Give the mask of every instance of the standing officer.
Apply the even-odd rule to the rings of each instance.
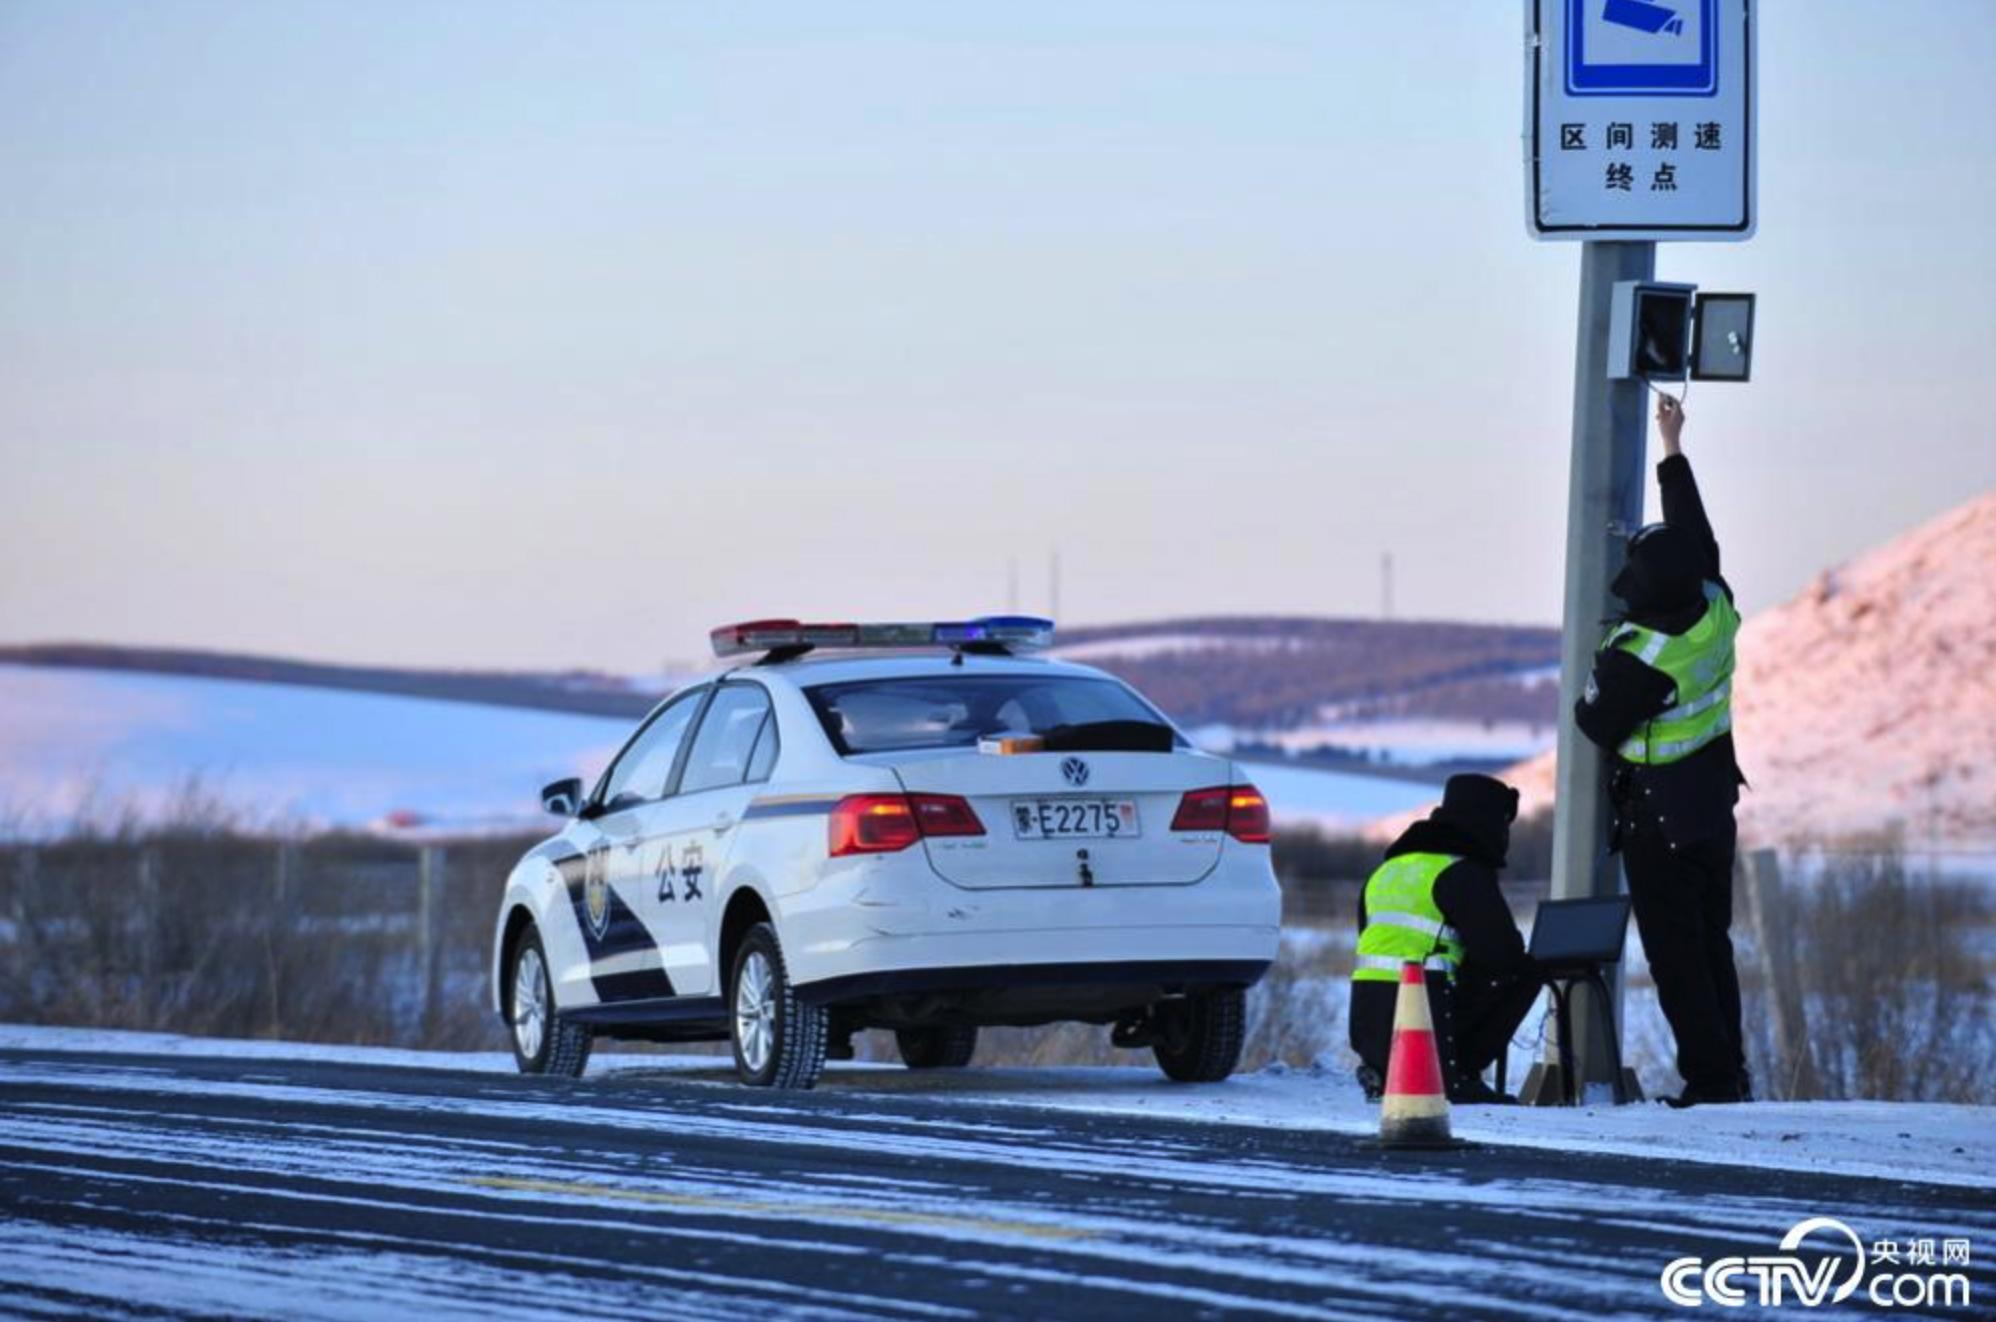
[[[1629,542],[1627,564],[1610,587],[1627,607],[1602,644],[1575,718],[1581,733],[1610,753],[1609,789],[1615,820],[1612,848],[1621,850],[1637,924],[1662,1009],[1675,1037],[1684,1089],[1673,1106],[1746,1101],[1751,1095],[1743,1048],[1740,993],[1730,936],[1739,774],[1730,733],[1734,640],[1739,624],[1731,589],[1720,575],[1719,550],[1680,442],[1684,416],[1678,401],[1659,395],[1656,417],[1666,456],[1658,466],[1664,522],[1645,527]]]
[[[1369,1098],[1380,1095],[1389,1059],[1399,978],[1404,961],[1425,962],[1431,1010],[1449,1099],[1457,1103],[1516,1103],[1483,1082],[1482,1072],[1494,1063],[1537,998],[1541,983],[1497,883],[1497,870],[1505,865],[1511,825],[1518,812],[1518,791],[1486,775],[1455,775],[1448,780],[1440,807],[1408,828],[1386,851],[1386,860],[1367,881],[1358,907],[1359,936],[1349,1011],[1349,1041],[1363,1063],[1357,1075]]]

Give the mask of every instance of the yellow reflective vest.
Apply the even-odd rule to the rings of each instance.
[[[1705,583],[1706,611],[1692,628],[1679,635],[1665,634],[1628,621],[1619,625],[1605,638],[1601,649],[1619,648],[1667,675],[1676,684],[1671,706],[1637,728],[1616,750],[1630,764],[1654,766],[1680,761],[1730,731],[1732,721],[1730,701],[1735,658],[1734,642],[1741,621],[1731,601],[1716,583]]]
[[[1407,853],[1385,861],[1369,878],[1362,894],[1367,922],[1359,937],[1353,977],[1355,981],[1398,981],[1404,961],[1411,961],[1445,971],[1452,979],[1465,950],[1434,901],[1434,886],[1441,874],[1461,857],[1435,853]]]

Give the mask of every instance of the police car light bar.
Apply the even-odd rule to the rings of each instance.
[[[1027,616],[989,616],[958,622],[882,623],[806,623],[791,619],[768,619],[722,626],[709,633],[714,654],[722,658],[749,653],[810,650],[815,648],[878,649],[934,647],[971,648],[983,646],[1006,650],[1043,648],[1051,644],[1055,627],[1053,620]]]

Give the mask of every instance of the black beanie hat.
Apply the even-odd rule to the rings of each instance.
[[[1629,541],[1627,562],[1611,584],[1611,591],[1633,610],[1668,610],[1690,605],[1702,597],[1703,579],[1697,545],[1688,533],[1665,522],[1646,526]]]
[[[1441,804],[1430,813],[1430,819],[1456,827],[1474,839],[1486,852],[1488,861],[1494,866],[1502,866],[1508,853],[1510,826],[1517,818],[1520,796],[1516,789],[1493,777],[1477,774],[1456,774],[1447,779]]]
[[[1436,813],[1460,820],[1494,820],[1507,826],[1516,820],[1520,800],[1519,791],[1494,777],[1478,774],[1455,774],[1446,781],[1442,802]]]

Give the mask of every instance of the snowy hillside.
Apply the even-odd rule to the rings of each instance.
[[[1054,654],[1102,668],[1129,680],[1189,729],[1203,746],[1305,754],[1362,767],[1367,760],[1414,767],[1443,764],[1504,765],[1548,748],[1555,734],[1558,634],[1547,628],[1424,621],[1290,617],[1220,616],[1062,629]]]
[[[205,789],[259,816],[281,816],[314,825],[366,825],[399,813],[455,827],[502,827],[538,823],[537,789],[552,778],[598,771],[631,728],[627,720],[258,682],[0,665],[0,811],[8,822],[65,817],[92,796],[105,806],[157,807],[197,776]]]
[[[536,797],[539,786],[567,774],[595,775],[630,731],[634,720],[278,683],[72,668],[43,668],[0,664],[0,828],[64,818],[93,796],[100,805],[157,808],[197,776],[203,788],[261,818],[279,817],[316,826],[377,826],[391,821],[440,830],[534,829],[543,824]],[[1349,826],[1414,804],[1428,793],[1424,785],[1351,773],[1257,764],[1251,771],[1270,799],[1278,822]]]
[[[1416,781],[1303,766],[1254,761],[1240,764],[1247,777],[1266,795],[1278,826],[1310,827],[1332,832],[1356,830],[1380,815],[1407,810],[1433,798],[1434,786]]]
[[[1837,836],[1902,827],[1912,842],[1985,845],[1996,843],[1996,492],[1987,493],[1821,576],[1795,599],[1753,617],[1741,631],[1734,720],[1742,765],[1752,784],[1739,809],[1744,837],[1772,844],[1802,835]],[[1551,803],[1554,758],[1548,753],[1508,773],[1527,795],[1527,810]]]

